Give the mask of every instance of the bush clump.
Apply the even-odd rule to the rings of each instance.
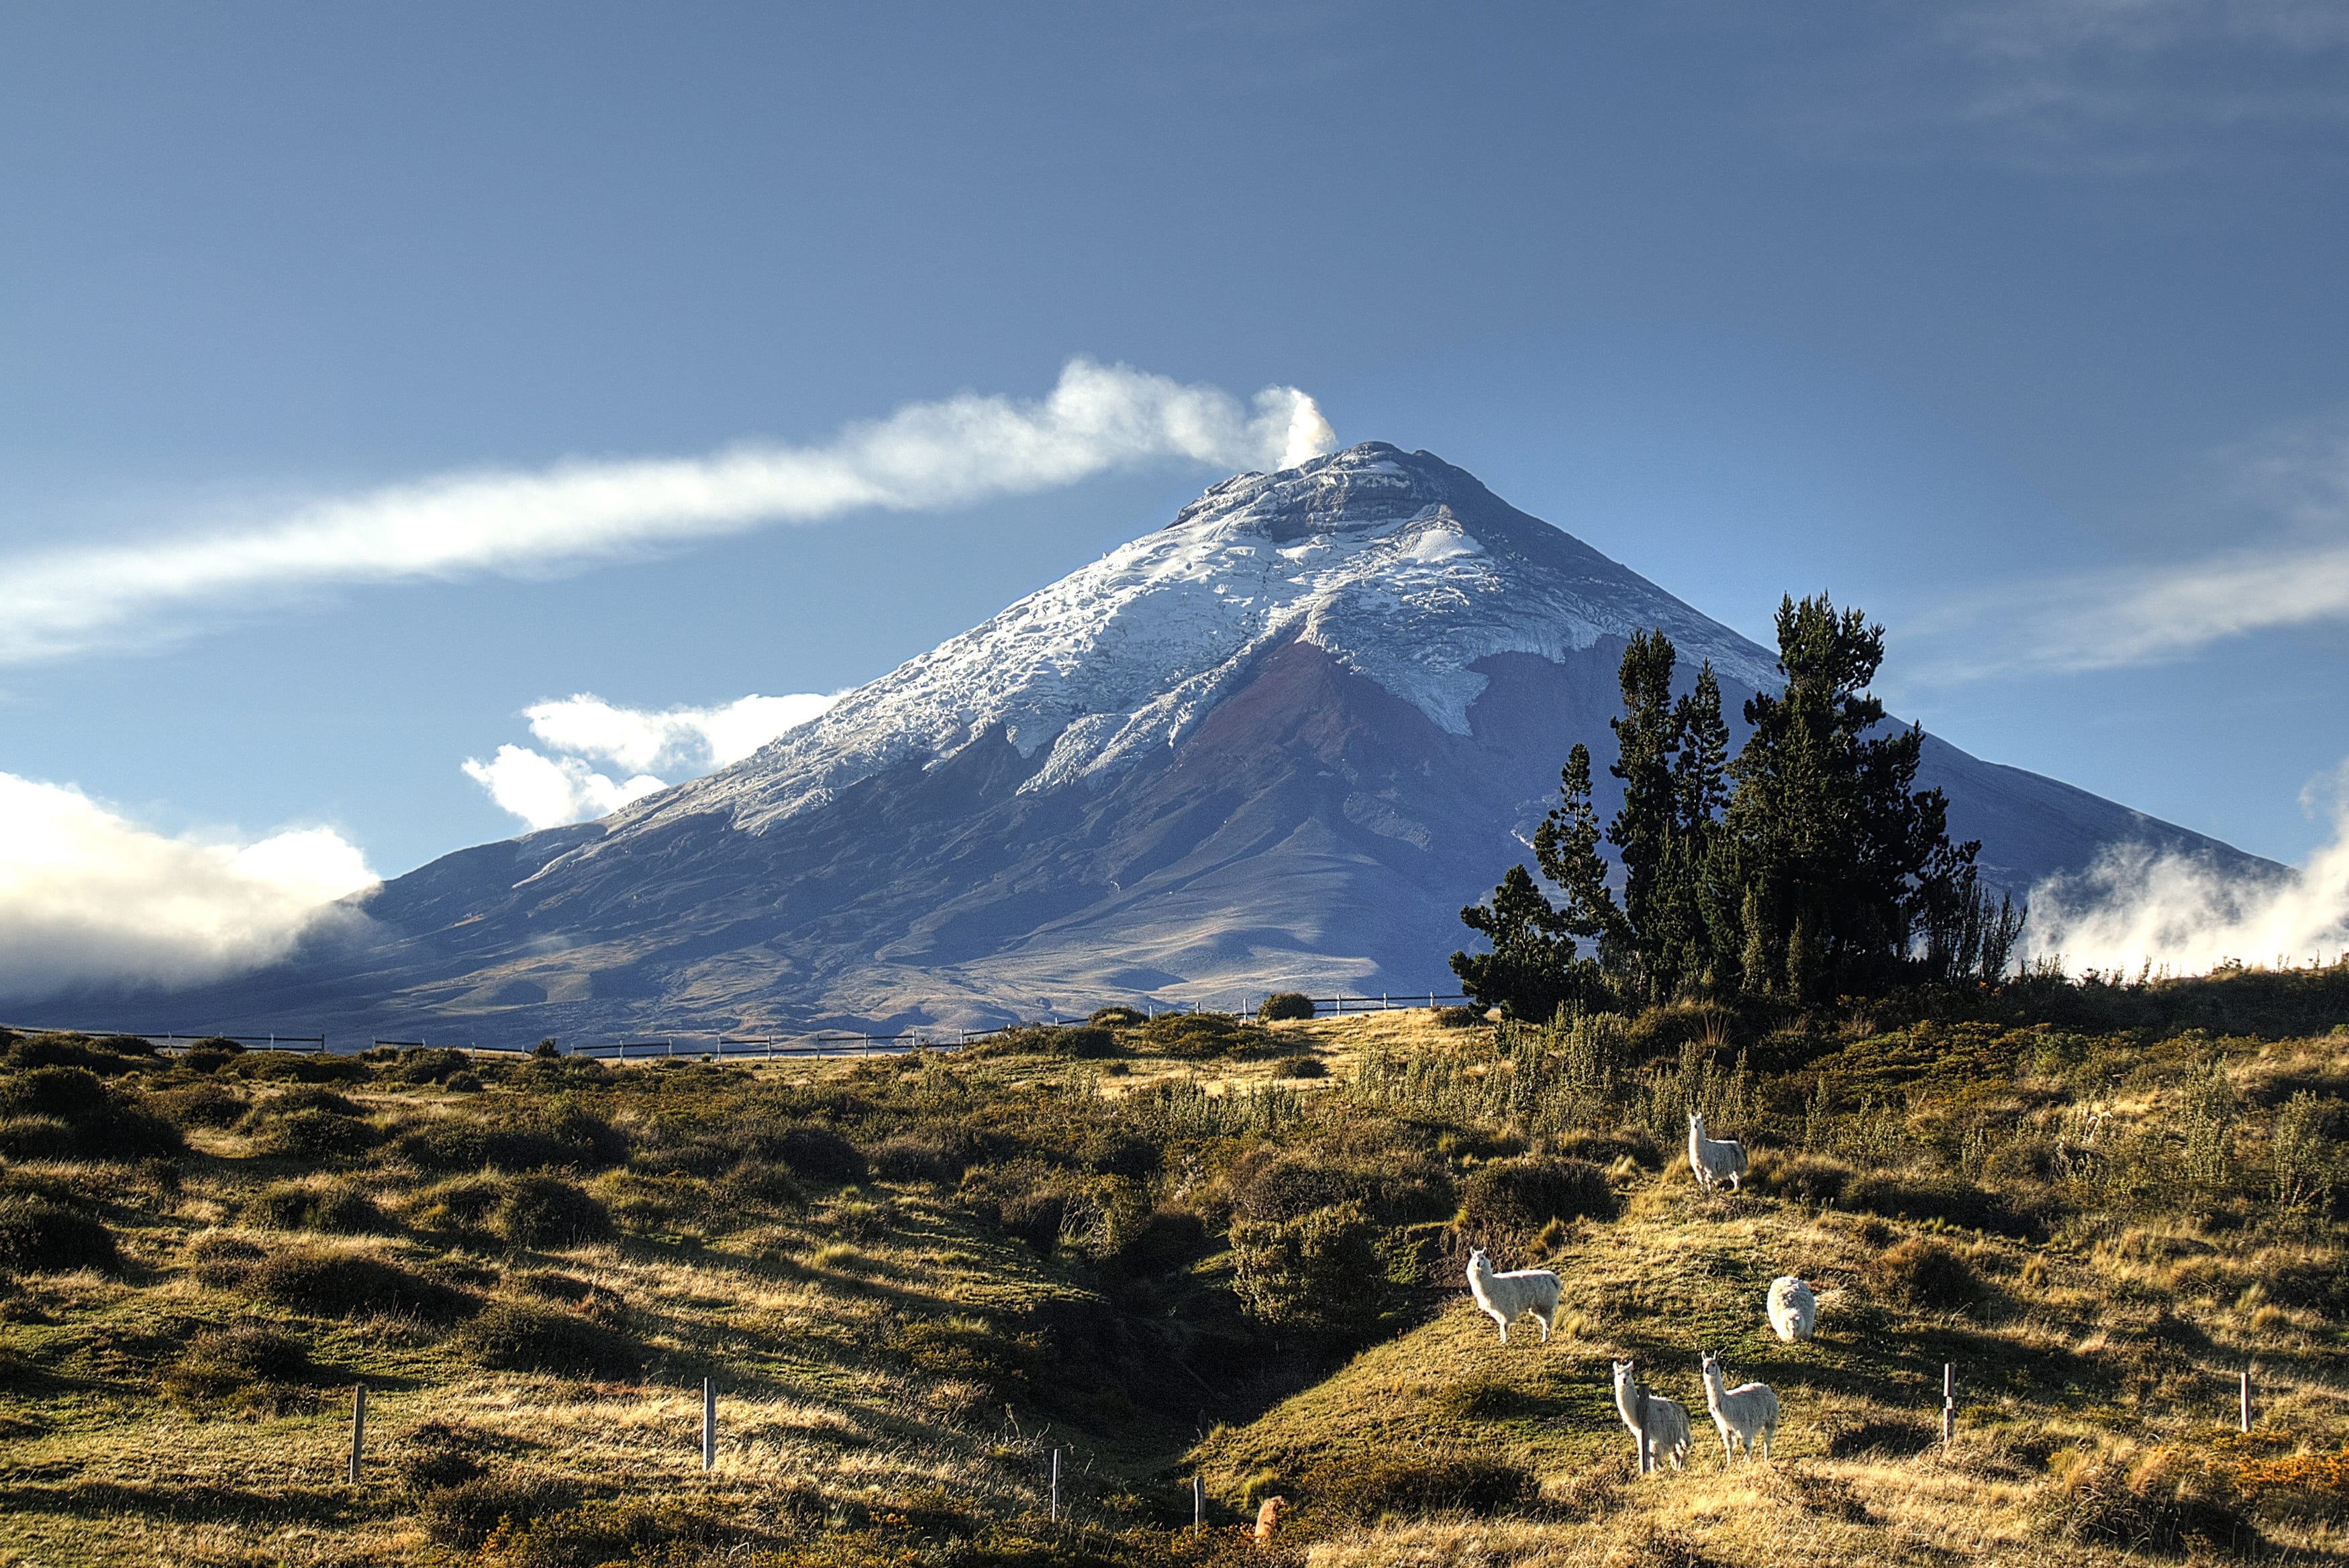
[[[1978,1302],[1982,1293],[1982,1282],[1969,1263],[1955,1248],[1935,1237],[1912,1236],[1875,1255],[1866,1266],[1865,1276],[1871,1291],[1882,1299],[1926,1310],[1938,1311],[1963,1310]]]
[[[1112,1028],[1129,1028],[1141,1026],[1147,1021],[1147,1016],[1143,1011],[1128,1006],[1113,1005],[1098,1009],[1089,1016],[1087,1021],[1090,1025]]]
[[[218,1231],[207,1231],[190,1242],[183,1253],[197,1282],[212,1289],[242,1289],[256,1266],[268,1255],[264,1248],[243,1237]]]
[[[1370,1522],[1388,1514],[1423,1515],[1444,1511],[1485,1514],[1529,1506],[1537,1495],[1537,1479],[1526,1469],[1477,1456],[1412,1457],[1381,1454],[1351,1461],[1330,1461],[1308,1471],[1301,1488],[1315,1501],[1354,1519]]]
[[[160,1379],[166,1399],[181,1408],[201,1411],[224,1408],[278,1407],[292,1389],[314,1384],[319,1378],[306,1348],[299,1340],[264,1325],[246,1323],[200,1334]]]
[[[1269,1042],[1270,1037],[1227,1014],[1205,1013],[1164,1014],[1148,1021],[1138,1033],[1138,1047],[1143,1053],[1192,1060],[1236,1057],[1251,1054]]]
[[[1385,1305],[1385,1277],[1376,1248],[1379,1233],[1359,1203],[1350,1202],[1316,1210],[1289,1221],[1234,1220],[1229,1237],[1237,1265],[1235,1288],[1249,1315],[1276,1327],[1318,1335],[1341,1343],[1360,1340],[1374,1328]]]
[[[446,1320],[460,1315],[471,1303],[463,1293],[380,1259],[344,1252],[295,1252],[274,1255],[254,1266],[245,1279],[245,1287],[259,1298],[293,1310],[321,1316],[349,1316],[376,1312],[407,1314],[431,1320]]]
[[[1757,1191],[1821,1207],[1841,1204],[1856,1175],[1851,1164],[1828,1155],[1764,1150],[1754,1151],[1744,1183]]]
[[[419,1499],[419,1514],[428,1536],[437,1544],[469,1552],[480,1548],[502,1525],[524,1529],[540,1518],[559,1512],[575,1502],[575,1492],[568,1486],[548,1478],[525,1475],[476,1475],[449,1485],[432,1487]]]
[[[1317,1057],[1309,1055],[1299,1055],[1280,1058],[1270,1064],[1270,1075],[1276,1078],[1302,1079],[1319,1078],[1327,1076],[1328,1069],[1325,1064]]]
[[[630,1376],[640,1370],[638,1349],[622,1336],[581,1315],[532,1303],[506,1300],[491,1303],[455,1336],[458,1351],[488,1369],[521,1372],[543,1372],[615,1377]]]
[[[254,1151],[268,1155],[310,1161],[357,1155],[374,1147],[381,1136],[371,1123],[326,1107],[307,1106],[282,1112],[264,1105],[249,1113],[239,1125],[248,1130]]]
[[[183,1153],[185,1143],[178,1127],[140,1107],[134,1096],[117,1091],[89,1069],[78,1067],[42,1067],[0,1078],[0,1122],[31,1123],[35,1141],[61,1140],[67,1146],[61,1152],[94,1161],[129,1161]]]
[[[1258,1022],[1268,1023],[1282,1021],[1309,1021],[1316,1016],[1315,1005],[1309,996],[1298,992],[1282,992],[1269,995],[1256,1011]]]
[[[102,1221],[36,1194],[0,1194],[0,1270],[34,1274],[63,1273],[88,1267],[111,1273],[119,1268],[120,1261],[113,1235]]]
[[[1524,1237],[1538,1232],[1552,1220],[1613,1219],[1620,1206],[1601,1169],[1587,1161],[1539,1155],[1483,1163],[1460,1182],[1461,1205],[1454,1223],[1468,1235]]]
[[[512,1245],[535,1248],[573,1246],[610,1235],[612,1221],[604,1205],[573,1181],[548,1173],[515,1177],[506,1183],[492,1217],[497,1233]]]
[[[346,1182],[316,1184],[285,1183],[264,1189],[245,1203],[239,1216],[250,1225],[274,1230],[305,1230],[332,1234],[355,1234],[384,1232],[391,1227],[384,1214],[364,1191]]]
[[[205,1081],[150,1093],[144,1097],[145,1108],[182,1128],[222,1129],[234,1125],[248,1110],[248,1102],[241,1096],[212,1081]]]
[[[2076,1452],[2036,1498],[2034,1510],[2044,1526],[2066,1542],[2110,1542],[2132,1549],[2168,1553],[2184,1550],[2198,1539],[2230,1552],[2256,1552],[2263,1545],[2222,1467],[2203,1463],[2176,1446]]]
[[[1004,1029],[962,1048],[958,1055],[975,1058],[1022,1055],[1041,1055],[1065,1059],[1105,1059],[1122,1055],[1115,1035],[1109,1026],[1090,1023],[1063,1026],[1028,1024]]]

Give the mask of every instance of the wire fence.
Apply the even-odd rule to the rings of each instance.
[[[1018,1027],[1083,1022],[1055,1016],[980,1029],[937,1028],[882,1034],[834,1030],[709,1036],[695,1033],[556,1047],[557,1054],[625,1061],[655,1058],[790,1060],[902,1054],[918,1048],[954,1049]],[[197,1034],[50,1026],[7,1025],[15,1032],[143,1039],[165,1054],[180,1054],[202,1040],[227,1040],[251,1050],[283,1050],[318,1055],[329,1051],[326,1036]],[[1469,1000],[1462,995],[1433,993],[1346,995],[1310,998],[1316,1016],[1348,1016],[1381,1011],[1435,1008]],[[380,1048],[444,1048],[511,1057],[530,1054],[537,1046],[485,1044],[473,1040],[374,1038],[369,1045]],[[1146,1001],[1140,1009],[1147,1019],[1210,1009]]]

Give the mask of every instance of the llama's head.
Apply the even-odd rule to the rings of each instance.
[[[1473,1272],[1481,1267],[1487,1271],[1491,1270],[1491,1262],[1485,1251],[1480,1248],[1473,1250],[1469,1259],[1468,1268]]]
[[[1717,1358],[1710,1354],[1703,1354],[1701,1362],[1701,1376],[1707,1384],[1717,1383],[1721,1377]]]
[[[1613,1369],[1613,1383],[1619,1390],[1629,1384],[1635,1366],[1635,1361],[1610,1362]]]
[[[1704,1125],[1700,1113],[1692,1110],[1689,1114],[1690,1130],[1693,1135],[1702,1137],[1704,1130]]]

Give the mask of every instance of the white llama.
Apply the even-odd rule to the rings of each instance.
[[[1742,1178],[1747,1168],[1747,1158],[1741,1143],[1733,1140],[1713,1140],[1707,1137],[1702,1117],[1691,1111],[1688,1155],[1692,1173],[1700,1186],[1707,1190],[1726,1180],[1733,1190],[1742,1191]]]
[[[1533,1313],[1541,1324],[1543,1343],[1549,1337],[1562,1287],[1557,1275],[1546,1270],[1528,1270],[1495,1273],[1485,1252],[1480,1249],[1473,1252],[1466,1271],[1468,1284],[1478,1306],[1499,1325],[1501,1343],[1506,1344],[1509,1324],[1525,1313]]]
[[[1751,1462],[1756,1435],[1760,1439],[1762,1458],[1768,1460],[1772,1439],[1780,1418],[1780,1406],[1775,1393],[1764,1384],[1751,1383],[1726,1390],[1716,1357],[1706,1354],[1700,1363],[1709,1409],[1724,1446],[1724,1469],[1729,1468],[1733,1452],[1733,1434]]]
[[[1638,1445],[1642,1436],[1638,1403],[1645,1395],[1645,1453],[1640,1456],[1642,1471],[1652,1470],[1660,1458],[1668,1456],[1675,1470],[1682,1469],[1692,1441],[1688,1412],[1681,1403],[1643,1389],[1632,1380],[1633,1362],[1614,1362],[1613,1367],[1615,1401],[1619,1413]]]
[[[1780,1338],[1788,1343],[1807,1340],[1812,1335],[1816,1320],[1817,1305],[1814,1293],[1805,1282],[1792,1276],[1780,1276],[1769,1286],[1766,1306],[1768,1320]]]

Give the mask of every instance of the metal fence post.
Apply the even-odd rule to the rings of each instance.
[[[1050,1450],[1050,1520],[1056,1524],[1060,1522],[1061,1448],[1056,1447]]]
[[[2240,1405],[2240,1430],[2247,1435],[2251,1429],[2253,1399],[2251,1373],[2248,1366],[2241,1373]]]
[[[1942,1441],[1946,1447],[1953,1441],[1955,1427],[1954,1380],[1954,1364],[1944,1364],[1944,1404],[1942,1413]]]
[[[1195,1534],[1204,1530],[1204,1480],[1202,1474],[1195,1473],[1193,1479],[1194,1524]]]
[[[702,1386],[701,1468],[707,1473],[714,1469],[717,1438],[716,1404],[713,1379],[705,1377]]]

